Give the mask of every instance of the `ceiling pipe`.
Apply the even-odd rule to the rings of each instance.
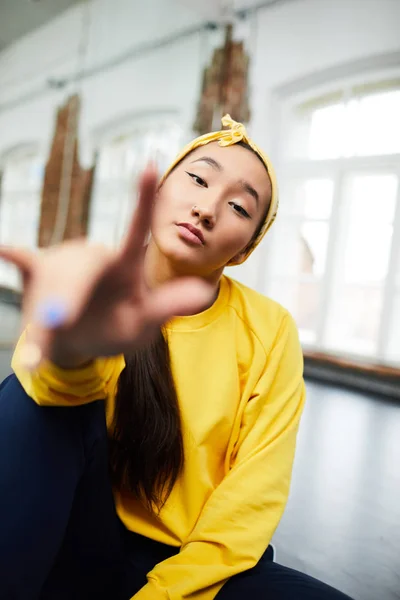
[[[181,30],[170,35],[150,42],[146,42],[130,48],[125,52],[114,58],[89,68],[84,69],[77,74],[71,75],[49,77],[42,85],[21,96],[0,104],[0,113],[16,108],[48,93],[52,90],[59,90],[65,88],[67,85],[91,78],[101,73],[112,69],[124,63],[189,38],[204,31],[210,30],[214,30],[225,27],[226,23],[221,22],[217,19],[212,21],[204,21],[198,25]],[[299,0],[265,0],[252,6],[241,9],[233,10],[232,15],[229,13],[229,19],[246,19],[249,15],[264,9],[270,8],[278,4],[281,4],[298,1]],[[222,19],[226,18],[222,15]]]

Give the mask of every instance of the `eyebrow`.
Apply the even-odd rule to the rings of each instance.
[[[215,171],[221,172],[224,170],[221,164],[213,158],[208,156],[204,156],[197,159],[190,164],[193,164],[199,162],[204,162],[211,166]],[[247,181],[243,180],[239,180],[239,184],[242,188],[242,189],[253,197],[258,205],[259,203],[259,195],[257,191]]]
[[[203,161],[210,165],[213,168],[218,171],[223,171],[223,168],[221,164],[217,161],[211,157],[207,156],[205,156],[197,159],[190,164],[192,164]]]
[[[259,195],[257,191],[246,181],[244,180],[240,180],[240,184],[244,191],[245,191],[251,195],[255,200],[258,207],[259,201]]]

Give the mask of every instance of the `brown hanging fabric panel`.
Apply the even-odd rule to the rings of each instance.
[[[249,57],[245,51],[243,41],[237,42],[232,40],[233,27],[230,23],[225,30],[225,42],[223,47],[214,50],[211,64],[204,69],[202,88],[196,119],[194,125],[194,130],[201,135],[220,127],[220,118],[228,112],[234,120],[246,123],[250,118],[248,86]]]
[[[39,247],[45,247],[55,243],[85,235],[87,232],[89,208],[94,176],[94,167],[86,170],[81,167],[79,162],[78,141],[78,127],[80,108],[79,96],[75,95],[69,98],[64,106],[59,109],[57,113],[55,130],[50,154],[45,171],[42,195],[39,231]]]

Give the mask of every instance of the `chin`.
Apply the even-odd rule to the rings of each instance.
[[[202,248],[191,247],[184,242],[171,236],[161,236],[157,239],[153,238],[156,243],[159,252],[179,271],[184,271],[190,274],[197,274],[204,269],[204,254],[202,257]]]
[[[200,256],[196,255],[196,251],[190,248],[180,247],[174,244],[172,247],[166,248],[163,252],[164,255],[174,267],[178,271],[183,271],[189,274],[199,275],[208,270]]]

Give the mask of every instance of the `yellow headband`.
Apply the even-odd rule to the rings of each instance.
[[[230,128],[223,130],[209,133],[201,136],[195,139],[185,146],[172,163],[162,177],[161,183],[180,162],[194,149],[218,140],[219,145],[223,147],[229,146],[242,141],[246,143],[253,149],[263,162],[268,172],[271,183],[271,199],[269,209],[262,227],[259,234],[249,247],[240,261],[230,261],[228,265],[235,265],[243,263],[258,245],[276,218],[278,206],[278,193],[276,175],[273,167],[268,157],[248,136],[244,125],[233,120],[229,115],[225,115],[222,119],[222,125]]]

